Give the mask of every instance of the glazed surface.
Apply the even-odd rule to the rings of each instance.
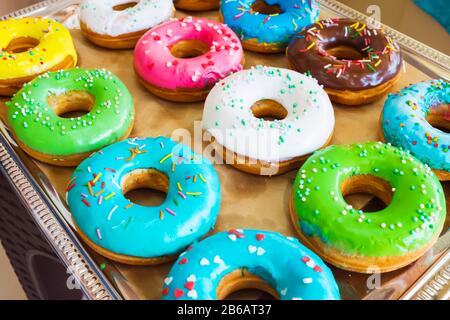
[[[372,29],[365,24],[355,20],[334,18],[327,20],[322,20],[310,26],[293,38],[286,52],[290,63],[298,72],[308,72],[327,88],[339,90],[361,90],[376,87],[394,78],[400,72],[402,65],[402,59],[400,48],[390,37],[385,35],[381,29]],[[346,46],[351,47],[361,54],[361,58],[356,60],[352,59],[339,59],[326,51],[340,46]]]
[[[81,163],[75,171],[68,186],[67,198],[74,220],[83,233],[97,245],[114,253],[137,257],[148,258],[168,256],[178,253],[194,241],[198,240],[214,227],[220,204],[220,186],[218,176],[209,161],[197,155],[188,147],[163,137],[156,138],[132,138],[106,147]],[[169,187],[165,201],[161,205],[149,207],[131,203],[122,193],[122,184],[126,175],[139,169],[153,169],[161,172],[168,177]],[[87,184],[91,185],[92,192]]]
[[[111,36],[117,36],[130,33],[147,30],[167,20],[172,16],[174,9],[172,0],[138,0],[136,5],[121,11],[117,11],[112,8],[116,6],[132,2],[128,0],[84,0],[80,6],[80,20],[88,26],[88,28],[96,33]]]
[[[181,19],[177,19],[167,22],[148,31],[137,43],[134,54],[134,63],[136,72],[148,83],[160,88],[174,90],[179,88],[186,89],[201,89],[213,86],[216,82],[234,72],[242,70],[243,51],[240,41],[231,29],[224,25],[204,18],[187,17]],[[209,49],[208,53],[192,58],[175,58],[169,49],[179,41],[197,40],[205,44]]]
[[[314,22],[319,16],[319,10],[315,0],[302,1],[304,0],[264,0],[269,5],[278,5],[282,12],[279,14],[271,14],[271,15],[259,13],[253,10],[252,6],[255,0],[240,0],[238,1],[230,0],[221,1],[221,12],[225,23],[235,31],[243,41],[252,39],[256,39],[260,43],[274,43],[283,46],[287,46],[291,37],[308,25]]]
[[[401,256],[409,252],[426,246],[442,229],[446,215],[446,207],[443,189],[438,180],[432,171],[408,153],[397,148],[380,142],[371,142],[366,144],[352,145],[336,145],[314,153],[301,168],[294,183],[294,207],[300,222],[300,227],[305,236],[317,237],[326,245],[339,250],[344,254],[372,257]],[[391,203],[383,210],[373,213],[369,213],[353,209],[345,200],[341,192],[341,186],[349,178],[358,175],[369,175],[377,177],[389,183],[392,187],[393,195]]]
[[[340,298],[338,287],[330,270],[318,256],[298,242],[295,238],[287,238],[278,233],[266,231],[236,229],[216,234],[190,246],[188,250],[183,253],[174,264],[168,276],[164,281],[163,299],[170,300],[175,299],[198,300],[217,300],[216,290],[223,277],[232,272],[244,268],[249,272],[263,279],[275,289],[282,300],[321,300],[325,299],[332,300]]]
[[[51,68],[60,64],[68,57],[73,58],[73,64],[76,65],[77,61],[77,56],[71,35],[67,29],[59,23],[53,20],[41,18],[24,18],[20,19],[11,19],[0,21],[0,32],[2,35],[0,38],[0,80],[15,79],[43,73]],[[16,53],[5,51],[11,41],[19,38],[31,38],[40,42],[37,46],[24,52]]]
[[[432,168],[445,171],[450,171],[450,134],[435,128],[427,121],[427,116],[435,114],[435,108],[443,105],[447,105],[447,110],[442,116],[444,120],[450,121],[450,111],[448,108],[450,101],[450,86],[449,82],[442,80],[430,80],[430,81],[414,84],[403,89],[398,93],[389,95],[384,107],[382,118],[383,119],[382,126],[384,138],[389,142],[397,146],[411,151],[412,154]]]
[[[327,95],[314,79],[287,69],[258,66],[258,67],[238,72],[219,82],[211,91],[206,100],[203,116],[203,127],[213,135],[218,143],[230,150],[244,156],[271,162],[282,161],[309,154],[326,144],[334,129],[334,112],[330,101]],[[254,103],[264,99],[274,100],[283,106],[288,112],[286,117],[282,120],[267,121],[262,118],[255,117],[251,108]]]
[[[88,70],[77,68],[47,73],[38,77],[26,85],[7,103],[8,109],[8,121],[17,137],[30,148],[41,153],[58,156],[68,156],[97,150],[122,138],[128,131],[134,120],[134,109],[132,97],[125,85],[114,75],[110,72],[105,70]],[[71,118],[63,118],[58,116],[52,106],[49,105],[48,99],[72,93],[70,92],[83,92],[94,96],[94,104],[89,112],[81,117]]]

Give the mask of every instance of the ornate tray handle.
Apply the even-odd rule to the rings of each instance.
[[[92,267],[87,264],[76,245],[70,238],[45,202],[19,166],[11,156],[9,152],[0,140],[0,163],[12,185],[21,196],[22,203],[34,217],[35,222],[37,223],[50,244],[54,247],[56,253],[75,278],[75,282],[79,283],[85,295],[92,299],[108,300],[119,298],[111,296],[110,289],[106,289],[97,276],[91,271]]]

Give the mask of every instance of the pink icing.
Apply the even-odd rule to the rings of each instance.
[[[199,89],[211,86],[231,73],[242,70],[243,50],[238,37],[229,27],[220,23],[202,18],[187,17],[182,19],[175,19],[155,27],[148,31],[137,43],[134,54],[135,70],[145,81],[155,86],[166,89]],[[208,53],[197,57],[180,59],[173,56],[168,48],[183,40],[196,40],[204,42],[210,49]]]

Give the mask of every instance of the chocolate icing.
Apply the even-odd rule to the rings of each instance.
[[[287,50],[287,56],[292,67],[299,72],[309,72],[326,88],[341,90],[350,90],[354,91],[368,89],[378,86],[394,78],[400,71],[402,64],[402,56],[399,46],[379,29],[371,29],[361,22],[355,20],[334,18],[320,21],[307,27],[300,33],[292,39]],[[360,52],[363,57],[359,60],[349,60],[339,59],[329,54],[327,50],[342,46],[349,46]]]

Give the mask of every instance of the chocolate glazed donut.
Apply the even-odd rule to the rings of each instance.
[[[382,97],[399,78],[403,60],[399,46],[379,29],[371,29],[365,23],[354,20],[334,18],[320,21],[307,27],[300,33],[292,39],[287,51],[288,60],[292,68],[300,72],[308,72],[322,84],[332,100],[336,102],[348,105],[359,105],[369,103]]]

